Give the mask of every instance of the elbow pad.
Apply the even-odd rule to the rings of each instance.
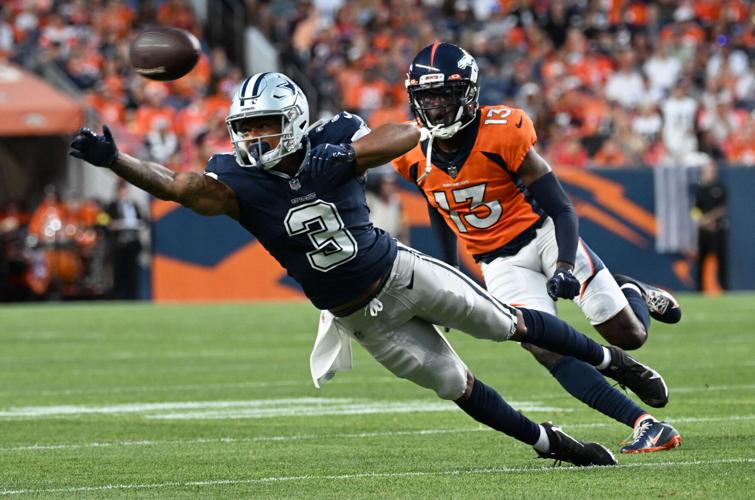
[[[556,237],[558,248],[558,260],[574,264],[579,237],[578,230],[578,221],[576,213],[566,193],[553,172],[549,172],[531,184],[527,188],[539,205],[554,221]]]

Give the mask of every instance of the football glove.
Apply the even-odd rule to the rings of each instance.
[[[558,298],[571,299],[578,295],[580,291],[581,284],[569,269],[564,268],[560,269],[557,268],[553,276],[548,280],[546,285],[548,294],[552,300],[556,301]]]
[[[112,166],[118,155],[118,150],[109,128],[105,125],[102,126],[103,134],[98,135],[88,128],[81,128],[71,143],[71,148],[70,155],[88,162],[94,165],[102,167],[108,167]]]
[[[313,178],[317,178],[327,174],[329,170],[337,166],[354,164],[356,157],[353,147],[349,144],[320,144],[311,150],[309,156],[309,161],[304,170],[309,177]]]

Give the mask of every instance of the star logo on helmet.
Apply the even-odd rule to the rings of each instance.
[[[290,91],[290,95],[292,96],[296,95],[296,89],[293,83],[289,81],[285,81],[276,85],[276,88]],[[289,96],[285,95],[278,95],[277,93],[272,96],[279,99]]]

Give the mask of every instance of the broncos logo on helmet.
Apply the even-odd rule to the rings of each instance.
[[[450,138],[473,121],[479,105],[478,67],[473,56],[463,49],[454,44],[436,42],[420,51],[411,63],[405,84],[409,95],[412,110],[416,118],[423,126],[433,131],[434,136],[441,139]]]
[[[280,73],[265,72],[250,76],[238,87],[234,95],[226,122],[236,156],[237,163],[244,167],[260,166],[265,169],[273,168],[282,158],[295,152],[302,148],[309,123],[309,108],[307,99],[303,92],[291,79]],[[279,116],[281,120],[281,134],[252,137],[242,137],[237,126],[240,120],[266,116]],[[271,148],[267,140],[276,137],[280,138],[277,147]]]

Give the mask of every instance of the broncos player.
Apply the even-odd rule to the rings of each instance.
[[[397,172],[416,185],[427,199],[433,228],[439,236],[444,260],[457,266],[456,237],[460,238],[481,267],[488,291],[501,301],[556,314],[556,298],[573,299],[602,336],[613,345],[635,350],[646,341],[650,317],[673,324],[680,319],[680,307],[669,293],[620,275],[612,277],[597,255],[579,238],[575,211],[547,162],[535,150],[536,135],[532,122],[522,110],[503,105],[479,107],[478,65],[468,52],[452,44],[436,42],[420,51],[410,66],[406,82],[411,107],[425,136],[421,143],[393,162]],[[573,358],[559,356],[534,346],[525,346],[552,374],[567,391],[590,406],[634,428],[633,438],[620,450],[625,453],[657,451],[678,446],[682,438],[669,424],[660,422],[606,382],[594,368]]]
[[[598,443],[581,443],[550,424],[537,425],[509,406],[496,391],[475,378],[432,324],[446,324],[479,338],[497,341],[515,340],[566,353],[607,371],[642,397],[663,403],[667,398],[667,388],[660,375],[615,347],[603,347],[551,315],[525,309],[517,310],[498,301],[454,268],[401,245],[370,223],[364,195],[365,173],[368,168],[385,163],[411,149],[419,141],[419,132],[413,124],[387,124],[371,132],[359,117],[340,112],[332,120],[309,127],[308,101],[296,83],[280,73],[260,73],[247,78],[237,89],[226,121],[234,148],[232,154],[217,154],[208,161],[205,173],[174,172],[164,166],[120,153],[107,126],[101,136],[83,128],[71,143],[72,155],[98,166],[110,168],[116,174],[161,199],[175,201],[203,215],[225,215],[238,220],[295,279],[316,308],[332,312],[340,329],[349,332],[376,360],[398,376],[435,391],[439,397],[452,400],[473,418],[534,447],[540,456],[563,460],[579,465],[615,465],[613,454]]]

